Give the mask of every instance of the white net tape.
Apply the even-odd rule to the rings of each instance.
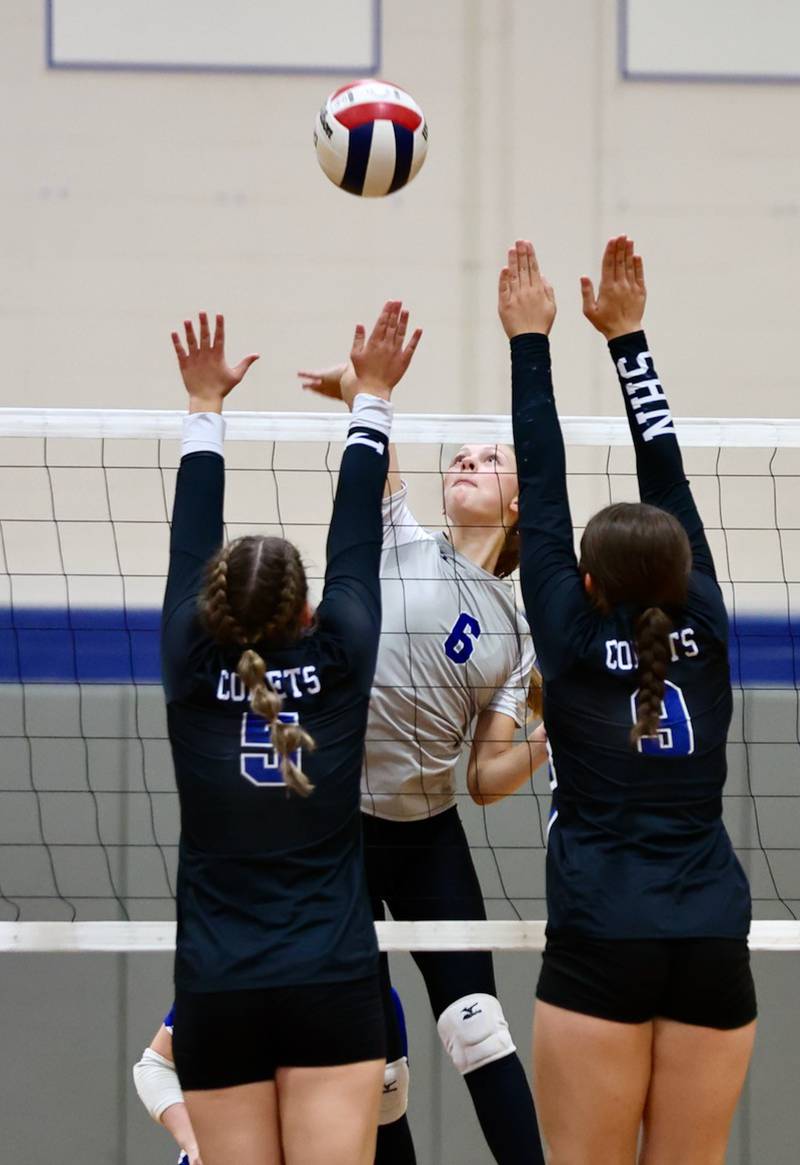
[[[141,922],[124,922],[60,923],[54,922],[0,923],[0,951],[21,953],[158,952],[172,951],[175,947],[175,923]],[[484,950],[514,952],[542,951],[545,946],[545,921],[463,921],[391,921],[375,923],[380,949],[387,952]],[[750,949],[754,951],[800,951],[800,922],[763,921],[753,923],[749,940]]]
[[[183,413],[175,410],[125,410],[0,408],[0,437],[151,439],[179,439]],[[686,418],[674,420],[682,447],[800,448],[800,420],[752,418]],[[226,438],[235,441],[344,441],[349,421],[345,413],[287,412],[273,413],[226,411]],[[476,442],[512,443],[511,416],[495,415],[397,414],[393,426],[393,440],[398,443],[446,444]],[[566,445],[629,446],[631,437],[625,417],[561,417]]]

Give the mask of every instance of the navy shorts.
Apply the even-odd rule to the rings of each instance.
[[[641,1023],[659,1018],[724,1030],[745,1026],[756,1018],[757,1008],[747,940],[702,938],[657,940],[600,940],[562,933],[548,936],[536,995],[540,1000],[571,1011],[623,1023]]]
[[[385,1030],[378,974],[360,980],[308,985],[202,993],[177,990],[175,1002],[173,1046],[175,1065],[183,1091],[215,1089],[273,1080],[279,1067],[322,1067],[385,1059]]]

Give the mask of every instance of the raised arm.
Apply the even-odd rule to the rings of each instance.
[[[634,243],[624,235],[608,241],[603,257],[600,287],[596,297],[591,281],[585,276],[581,281],[584,315],[606,337],[619,379],[636,454],[637,473],[641,500],[668,511],[681,522],[689,538],[695,568],[715,578],[713,559],[685,472],[670,410],[641,326],[646,300],[646,289],[642,258],[634,253]]]
[[[323,596],[319,611],[320,624],[335,631],[353,662],[363,661],[371,682],[381,618],[379,569],[383,538],[381,503],[388,465],[388,449],[391,424],[391,392],[408,366],[422,334],[417,329],[406,346],[405,339],[408,317],[398,300],[386,304],[368,340],[360,324],[356,330],[351,358],[357,376],[342,395],[353,414],[343,455],[327,543],[327,561]]]
[[[176,331],[171,334],[182,378],[189,397],[189,411],[184,423],[181,462],[177,477],[171,529],[169,570],[163,612],[165,625],[185,600],[193,600],[201,588],[205,564],[221,543],[223,535],[224,470],[223,453],[224,423],[221,416],[224,399],[240,381],[258,356],[252,353],[232,368],[226,363],[224,349],[224,317],[217,314],[215,332],[212,338],[206,313],[199,313],[199,342],[192,321],[185,321],[185,347]]]
[[[573,532],[567,493],[564,445],[553,394],[548,335],[556,313],[553,291],[541,275],[531,243],[518,241],[508,255],[508,264],[500,273],[498,313],[511,345],[513,430],[520,487],[521,580],[522,592],[542,675],[547,681],[569,664],[574,651],[573,642],[580,629],[578,620],[587,610],[587,601],[574,553]]]

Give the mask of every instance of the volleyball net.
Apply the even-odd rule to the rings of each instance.
[[[174,943],[174,901],[179,816],[160,685],[159,626],[182,414],[176,412],[0,409],[0,950],[164,950]],[[735,698],[724,803],[725,822],[753,887],[755,949],[800,949],[800,645],[800,421],[755,419],[676,420],[687,470],[706,526],[731,619],[731,664]],[[307,566],[313,597],[320,597],[328,522],[348,419],[346,413],[253,414],[227,413],[226,534],[232,538],[247,532],[279,533],[296,543]],[[384,949],[540,949],[543,940],[545,843],[550,793],[544,769],[512,797],[491,807],[474,805],[459,774],[459,807],[484,892],[489,922],[378,924]],[[442,477],[460,443],[511,443],[510,417],[397,414],[393,433],[414,516],[426,527],[443,530]],[[625,418],[563,418],[576,539],[590,515],[608,502],[638,498],[633,454]]]

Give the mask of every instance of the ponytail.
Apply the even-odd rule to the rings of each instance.
[[[670,656],[670,633],[673,629],[673,621],[660,607],[654,606],[646,608],[637,618],[635,624],[635,642],[639,663],[639,686],[636,704],[637,719],[630,735],[632,745],[637,748],[642,737],[652,737],[657,734],[661,715],[667,669]]]
[[[298,725],[284,723],[278,718],[285,699],[270,684],[266,675],[266,665],[262,657],[250,647],[243,652],[235,670],[250,692],[252,710],[268,722],[273,746],[280,758],[280,768],[287,787],[305,798],[313,792],[314,787],[299,767],[292,762],[291,754],[303,748],[313,750],[315,741]]]
[[[531,671],[527,696],[527,706],[534,717],[541,720],[543,716],[543,681],[542,676],[538,669],[534,666]]]

